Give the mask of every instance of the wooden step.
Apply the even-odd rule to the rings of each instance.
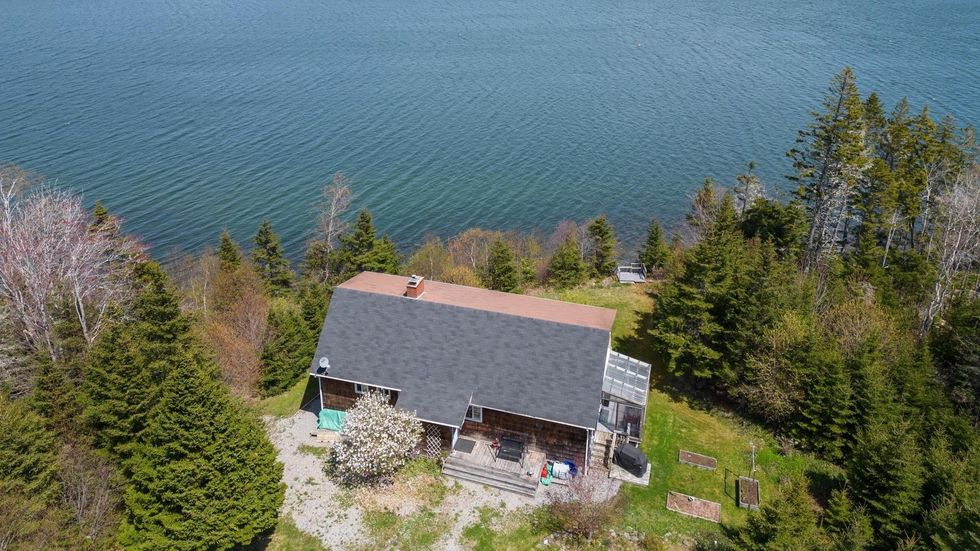
[[[455,478],[488,486],[502,490],[533,497],[536,493],[538,482],[537,478],[529,478],[506,472],[495,470],[474,464],[448,458],[445,463],[443,469],[443,474]]]

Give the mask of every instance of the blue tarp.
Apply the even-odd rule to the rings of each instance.
[[[319,416],[318,428],[336,431],[340,431],[343,427],[347,413],[342,411],[327,409],[321,409]]]

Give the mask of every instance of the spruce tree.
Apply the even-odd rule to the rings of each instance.
[[[144,428],[148,414],[157,402],[159,385],[173,366],[173,358],[190,340],[191,323],[181,311],[179,301],[162,269],[154,262],[145,262],[134,267],[138,292],[128,305],[129,315],[124,319],[108,327],[96,341],[90,353],[82,389],[86,406],[83,415],[95,436],[97,444],[117,458],[126,456],[135,438]]]
[[[848,466],[848,479],[856,496],[865,506],[878,540],[884,545],[895,545],[913,525],[915,516],[919,511],[923,474],[921,452],[908,422],[895,418],[879,417],[872,420],[858,432]]]
[[[855,75],[848,66],[833,78],[820,111],[814,113],[814,120],[806,130],[800,131],[797,141],[799,145],[787,154],[792,158],[796,174],[790,178],[799,184],[797,194],[806,207],[810,218],[810,226],[805,243],[803,263],[806,270],[815,266],[827,256],[837,254],[844,245],[841,241],[845,218],[850,212],[850,198],[868,166],[863,105],[857,89]]]
[[[289,301],[278,299],[270,305],[268,320],[269,333],[263,346],[261,357],[262,369],[259,386],[263,395],[271,396],[288,390],[309,367],[309,360],[313,356],[316,342],[315,334],[309,330],[300,309]]]
[[[239,247],[233,240],[227,230],[224,230],[220,237],[217,255],[219,260],[221,270],[227,273],[234,272],[241,265],[241,252]]]
[[[558,288],[567,288],[576,286],[584,282],[587,276],[587,267],[583,259],[577,242],[572,238],[568,238],[555,250],[548,267],[548,282]]]
[[[59,484],[57,478],[57,454],[55,444],[55,435],[46,425],[43,419],[35,413],[22,401],[11,401],[0,393],[0,495],[19,494],[26,496],[39,507],[52,504],[57,500],[59,493]]]
[[[799,418],[794,424],[793,431],[795,435],[823,457],[835,461],[843,458],[853,421],[853,396],[844,360],[836,348],[824,344],[823,339],[818,337],[817,342],[812,343],[805,359],[802,379],[808,382],[803,388],[804,398],[799,405]]]
[[[328,308],[330,298],[332,294],[332,288],[325,283],[321,283],[304,278],[299,287],[298,298],[303,319],[309,332],[313,335],[314,341],[322,328]]]
[[[386,235],[375,241],[374,246],[364,254],[356,258],[355,265],[358,271],[371,271],[390,274],[398,274],[401,263],[401,257],[393,241]]]
[[[818,525],[815,510],[816,506],[802,482],[794,482],[783,490],[778,498],[763,506],[759,513],[751,514],[745,526],[736,530],[732,542],[734,549],[742,551],[769,551],[827,549],[829,540]]]
[[[371,213],[366,209],[362,209],[359,213],[356,221],[351,231],[340,238],[341,250],[353,259],[356,259],[365,255],[370,252],[373,248],[377,239],[377,232],[373,222]]]
[[[862,508],[855,506],[846,491],[841,489],[832,490],[830,499],[828,503],[824,520],[827,531],[834,543],[834,548],[839,551],[862,551],[871,545],[873,537],[872,528],[869,520]]]
[[[616,253],[617,241],[613,227],[604,214],[600,214],[588,227],[588,234],[591,242],[590,255],[590,268],[595,275],[604,277],[615,272],[617,266]]]
[[[290,290],[292,283],[292,274],[288,261],[283,255],[279,237],[274,233],[271,223],[264,220],[260,224],[253,240],[255,246],[252,250],[251,254],[256,270],[273,296],[281,296]]]
[[[513,253],[509,245],[498,237],[491,245],[488,254],[488,260],[483,279],[483,283],[486,288],[493,290],[511,292],[517,290],[519,284],[518,273]]]
[[[261,425],[215,378],[216,367],[194,348],[184,348],[172,358],[174,367],[162,384],[159,404],[154,409],[131,458],[126,462],[130,483],[124,498],[126,509],[119,537],[122,546],[131,549],[226,549],[246,546],[258,535],[275,526],[283,499],[282,466],[276,460],[276,452],[266,438]]]
[[[641,263],[649,270],[666,268],[670,256],[670,252],[664,239],[662,229],[657,219],[653,218],[650,223],[648,228],[646,240],[639,256]]]
[[[684,260],[682,272],[660,295],[651,330],[656,346],[666,360],[668,369],[678,375],[689,375],[699,379],[722,381],[731,379],[736,358],[725,357],[725,352],[734,344],[728,340],[737,328],[737,317],[731,316],[743,297],[748,278],[744,274],[745,246],[737,226],[737,219],[730,196],[726,196],[718,208],[704,239],[689,251]]]
[[[536,267],[534,262],[531,258],[521,257],[518,262],[518,267],[519,285],[524,288],[533,286],[537,281],[538,276]]]

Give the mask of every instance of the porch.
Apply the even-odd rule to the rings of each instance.
[[[493,441],[473,436],[459,436],[451,453],[444,461],[443,473],[451,477],[529,496],[535,496],[538,484],[539,474],[546,461],[546,456],[542,452],[530,450],[525,443],[515,437],[498,439],[496,447]]]

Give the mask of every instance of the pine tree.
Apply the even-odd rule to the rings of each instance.
[[[386,235],[378,239],[376,230],[370,212],[364,209],[359,214],[354,226],[345,234],[340,237],[340,247],[331,251],[329,260],[332,274],[331,281],[343,281],[362,271],[376,271],[386,273],[398,273],[401,261],[400,256],[393,242]]]
[[[855,494],[865,506],[878,539],[882,544],[895,545],[912,525],[920,506],[919,502],[923,480],[921,452],[909,424],[896,418],[877,417],[858,432],[848,466],[848,478]]]
[[[298,296],[303,319],[309,332],[313,335],[314,341],[322,328],[328,308],[330,298],[332,294],[332,289],[329,285],[305,279],[300,284]]]
[[[91,351],[82,388],[86,405],[83,416],[93,431],[98,445],[117,457],[125,457],[135,438],[144,429],[147,416],[156,403],[161,382],[173,366],[172,359],[178,351],[188,345],[191,328],[189,319],[181,312],[179,301],[162,269],[156,263],[149,262],[136,265],[135,272],[138,292],[128,306],[129,317],[107,328],[96,342]]]
[[[567,288],[576,286],[584,282],[587,276],[587,267],[583,259],[577,242],[572,238],[568,238],[555,250],[548,267],[548,280],[550,284],[558,288]]]
[[[604,277],[615,272],[617,266],[616,253],[617,241],[613,227],[604,214],[595,219],[588,227],[588,233],[591,244],[590,251],[590,268],[595,275]]]
[[[216,368],[196,350],[189,348],[179,351],[171,360],[175,366],[162,384],[159,404],[154,409],[131,457],[126,463],[130,484],[125,495],[126,510],[119,538],[121,545],[129,549],[228,549],[247,545],[259,534],[275,526],[283,498],[282,465],[277,462],[275,450],[266,439],[261,425],[215,378]]]
[[[288,390],[309,367],[309,359],[313,356],[316,342],[315,334],[309,330],[300,309],[290,302],[280,299],[270,305],[268,320],[269,333],[264,344],[261,356],[262,370],[259,386],[263,395],[271,396]]]
[[[258,230],[253,238],[255,246],[251,253],[257,272],[263,280],[273,296],[281,296],[290,290],[293,275],[289,267],[288,261],[283,255],[279,237],[274,233],[271,223],[265,220],[260,223]]]
[[[649,270],[666,268],[670,253],[663,236],[662,230],[658,220],[654,217],[649,224],[646,240],[639,256],[641,263]]]
[[[366,209],[362,209],[359,213],[351,232],[340,237],[341,249],[353,259],[362,257],[371,251],[376,243],[377,237],[377,232],[373,223],[372,214]]]
[[[217,254],[220,264],[221,270],[227,273],[233,272],[241,265],[241,252],[239,247],[232,239],[228,231],[224,230],[221,235]]]
[[[92,227],[97,229],[104,227],[111,222],[111,216],[106,208],[101,201],[97,201],[93,209],[93,220]]]
[[[488,254],[488,261],[482,282],[486,288],[499,291],[512,292],[518,289],[518,274],[513,253],[509,245],[498,237],[491,245]]]
[[[808,494],[803,483],[795,482],[784,488],[779,498],[765,505],[759,513],[750,515],[747,524],[735,532],[732,543],[734,549],[742,551],[770,551],[826,549],[829,545],[828,539],[818,525],[815,510],[816,505]]]

